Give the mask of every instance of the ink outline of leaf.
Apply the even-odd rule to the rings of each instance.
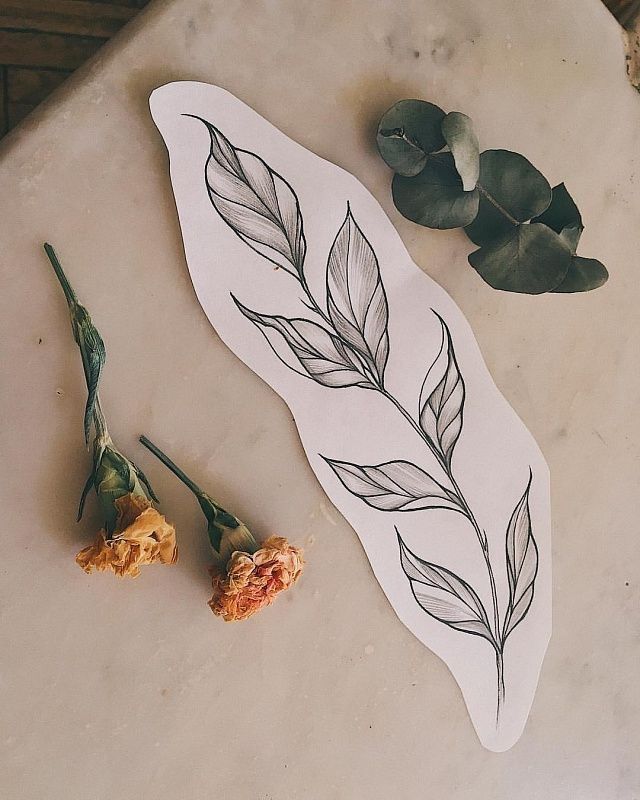
[[[431,617],[455,630],[486,639],[497,651],[498,647],[493,636],[485,607],[478,595],[471,585],[447,568],[421,559],[406,546],[396,526],[395,530],[400,548],[400,562],[403,571],[409,581],[414,598],[420,607]],[[419,583],[430,588],[450,595],[460,602],[457,607],[451,600],[437,596],[428,597],[423,593],[420,601],[414,583]],[[450,613],[454,611],[461,615],[466,608],[471,615],[469,619],[448,620],[434,613],[437,609]],[[431,604],[431,610],[424,605],[428,600]],[[412,569],[408,570],[408,564]]]
[[[378,260],[373,248],[356,221],[347,202],[346,216],[335,237],[329,252],[326,273],[327,310],[332,324],[337,334],[361,355],[382,386],[389,353],[388,316],[388,303],[380,272]]]
[[[449,328],[444,320],[433,308],[432,311],[441,323],[442,339],[440,349],[426,374],[420,393],[418,415],[420,428],[440,452],[446,464],[450,467],[454,449],[462,431],[464,420],[464,406],[466,395],[465,384],[458,365]],[[425,398],[425,391],[434,370],[440,361],[446,361],[443,376],[432,391]],[[444,418],[447,425],[441,426],[443,414],[447,409],[450,415]],[[445,440],[446,431],[451,431]],[[453,414],[449,407],[453,404]],[[433,423],[429,424],[432,416]]]
[[[315,322],[300,318],[288,319],[279,315],[260,314],[246,307],[232,294],[232,299],[241,313],[258,328],[274,353],[284,366],[300,375],[328,388],[345,388],[356,387],[368,389],[375,388],[370,382],[358,369],[356,361],[350,361],[348,349],[340,339]],[[272,329],[280,335],[305,372],[299,371],[286,362],[278,352],[266,333],[265,328]],[[305,337],[300,329],[302,326],[315,335],[320,337],[328,348],[324,353]],[[344,371],[345,375],[353,374],[353,380],[337,383],[327,381],[319,377]],[[325,361],[328,365],[332,364],[342,369],[311,371],[307,365],[315,361]],[[302,356],[308,354],[306,361]]]
[[[507,573],[509,588],[509,603],[505,616],[502,638],[503,645],[511,633],[525,618],[532,604],[535,592],[535,581],[537,577],[539,565],[539,554],[537,544],[533,535],[529,504],[529,495],[533,476],[530,468],[528,484],[522,496],[516,505],[508,524],[505,542]],[[519,587],[525,569],[525,588]],[[525,535],[523,540],[523,525]]]
[[[381,511],[402,512],[441,509],[465,513],[454,495],[422,469],[414,464],[403,460],[395,460],[376,465],[361,465],[320,456],[330,467],[345,489],[371,507]],[[377,494],[365,494],[368,487],[382,490]],[[381,500],[386,497],[388,502],[393,502],[392,498],[397,498],[395,505],[388,505]],[[406,486],[410,481],[414,483],[413,492],[411,486]],[[359,483],[362,487],[360,491],[355,488]],[[404,477],[405,485],[401,484]],[[424,488],[420,488],[421,481]],[[434,502],[428,503],[431,498]]]
[[[210,150],[205,166],[205,183],[210,201],[221,218],[242,241],[254,251],[298,279],[302,279],[306,248],[303,220],[297,195],[288,181],[256,154],[247,150],[235,147],[220,130],[203,118],[186,114],[202,122],[208,130],[210,137]],[[220,178],[236,182],[258,200],[258,207],[254,203],[244,204],[239,197],[227,196],[221,193],[221,187],[214,188],[209,178],[209,168],[212,162],[217,166]],[[230,207],[234,205],[236,214],[242,212],[238,209],[244,209],[248,217],[254,216],[253,236],[249,235],[252,227],[245,221],[244,231],[228,219]],[[256,222],[267,229],[271,227],[287,244],[289,253],[282,249],[282,242],[268,241],[268,237],[257,238]],[[259,171],[264,182],[261,187],[267,195],[260,193],[256,187],[256,177],[248,168],[251,162]],[[258,245],[276,253],[293,267],[293,271],[280,261],[265,253]],[[283,212],[283,203],[286,199],[287,205],[288,226]],[[218,149],[219,157],[214,153],[214,148]],[[250,201],[251,197],[244,196],[245,201]],[[243,163],[242,155],[247,157]]]

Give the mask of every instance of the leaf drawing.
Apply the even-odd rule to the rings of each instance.
[[[402,568],[410,582],[413,594],[417,602],[430,616],[454,629],[485,638],[496,648],[496,644],[489,623],[486,611],[475,590],[465,581],[444,567],[422,560],[408,549],[396,528],[400,549],[400,558]]]
[[[287,367],[294,369],[279,353],[266,332],[270,329],[280,334],[303,369],[306,376],[325,386],[335,388],[354,386],[365,388],[373,388],[368,379],[359,372],[347,348],[339,338],[314,322],[303,319],[288,319],[283,316],[260,314],[247,308],[234,298],[235,303],[244,316],[259,328],[278,357]]]
[[[355,464],[324,458],[348,491],[359,497],[368,505],[383,511],[415,511],[440,508],[463,512],[456,495],[449,491],[416,465],[406,461],[393,461],[374,466],[360,466]]]
[[[525,492],[515,508],[508,525],[506,537],[506,560],[509,589],[509,604],[506,612],[503,633],[503,643],[517,625],[524,619],[533,600],[538,566],[538,550],[532,531],[529,504],[529,495],[532,477],[531,473]]]
[[[301,277],[306,251],[306,243],[303,230],[303,221],[297,197],[289,183],[271,168],[256,154],[234,147],[217,128],[205,120],[201,120],[206,126],[210,135],[210,152],[205,169],[205,179],[211,203],[222,218],[246,244],[269,260],[297,277]]]
[[[370,244],[360,229],[348,206],[346,217],[334,241],[329,254],[327,272],[327,302],[329,317],[337,333],[361,355],[381,385],[389,353],[388,320],[388,305],[382,282],[377,258]]]
[[[442,341],[440,350],[426,376],[422,388],[419,401],[419,423],[421,429],[439,451],[448,466],[450,466],[453,450],[462,430],[465,393],[465,386],[457,364],[449,330],[443,319],[436,314],[440,320],[442,331]]]
[[[471,526],[482,554],[491,601],[489,615],[474,587],[446,567],[423,560],[406,547],[397,530],[401,564],[416,602],[431,617],[455,630],[484,638],[495,650],[497,685],[496,725],[505,696],[504,648],[508,636],[526,616],[533,601],[538,564],[538,550],[532,533],[528,499],[532,476],[511,517],[506,534],[506,566],[509,590],[508,601],[503,614],[487,532],[481,527],[454,475],[451,458],[463,430],[466,391],[448,326],[440,315],[441,346],[425,377],[420,393],[417,416],[408,410],[384,381],[390,353],[388,303],[375,251],[349,208],[326,258],[326,298],[314,296],[303,272],[306,249],[302,216],[294,189],[257,155],[234,147],[215,126],[201,119],[210,131],[211,147],[205,166],[208,195],[218,214],[247,245],[297,279],[306,297],[300,301],[314,318],[292,318],[255,312],[232,296],[237,308],[263,335],[277,358],[295,373],[330,388],[358,387],[376,392],[393,406],[434,457],[443,476],[438,481],[413,462],[398,459],[371,466],[324,457],[343,487],[373,509],[385,512],[427,512],[438,509],[461,514]],[[447,135],[459,143],[453,149],[456,163],[470,187],[476,178],[475,139],[464,115],[450,116]],[[383,147],[390,157],[406,158],[406,152],[395,149],[394,132],[391,145],[385,137]]]

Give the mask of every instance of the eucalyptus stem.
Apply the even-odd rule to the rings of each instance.
[[[161,450],[144,435],[141,435],[138,440],[149,450],[177,477],[191,490],[196,497],[203,497],[206,493],[179,467]]]

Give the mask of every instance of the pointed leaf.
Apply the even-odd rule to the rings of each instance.
[[[580,212],[571,196],[567,190],[565,184],[562,183],[552,188],[552,198],[549,207],[540,215],[531,221],[545,224],[561,236],[571,250],[575,254],[579,240],[584,228]]]
[[[330,251],[327,270],[327,299],[329,316],[339,336],[348,343],[361,355],[377,377],[382,381],[389,352],[388,323],[388,304],[381,280],[378,262],[375,253],[348,209],[345,220],[338,233]]]
[[[361,466],[347,462],[338,461],[325,458],[346,489],[372,507],[385,511],[413,511],[438,508],[463,511],[454,495],[414,464],[404,461],[393,461],[374,466]]]
[[[247,245],[274,263],[296,276],[302,275],[306,246],[302,218],[297,197],[289,183],[271,168],[256,154],[234,147],[218,129],[205,120],[201,120],[207,127],[211,140],[210,152],[205,169],[205,179],[211,202],[222,218]]]
[[[524,222],[542,213],[551,203],[551,188],[545,177],[522,155],[506,150],[487,150],[480,154],[480,173],[477,187],[480,194],[478,213],[475,219],[466,227],[465,232],[474,243],[481,245],[490,243],[498,237],[510,231],[516,222]]]
[[[414,597],[418,603],[430,616],[456,630],[483,637],[495,646],[494,638],[491,632],[486,611],[477,593],[467,582],[444,567],[422,560],[408,549],[398,533],[402,568],[409,580]]]
[[[566,276],[559,286],[551,291],[558,293],[571,293],[587,291],[598,288],[608,281],[608,272],[605,266],[599,260],[585,258],[573,255],[570,266]]]
[[[325,386],[336,388],[354,386],[365,388],[373,388],[370,382],[358,371],[355,354],[351,353],[341,340],[316,323],[303,319],[288,319],[281,316],[260,314],[247,308],[234,298],[235,303],[243,314],[260,329],[278,358],[288,367],[294,371],[298,372],[280,353],[267,333],[271,330],[275,331],[283,338],[297,362],[305,372],[300,373]]]
[[[472,120],[465,114],[458,112],[449,112],[442,121],[442,133],[450,149],[454,159],[456,169],[462,181],[463,189],[466,192],[472,191],[475,187],[479,177],[479,147],[478,140],[473,128]]]
[[[393,176],[392,188],[394,203],[401,214],[410,220],[426,227],[441,229],[448,229],[469,225],[478,213],[479,196],[477,190],[464,192],[462,181],[456,170],[452,153],[445,152],[430,157],[424,169],[414,177]]]
[[[93,470],[85,482],[85,483],[82,491],[78,509],[77,517],[76,521],[79,522],[82,517],[87,496],[91,488],[94,487],[94,475]]]
[[[571,262],[571,251],[558,235],[545,225],[538,223],[530,223],[516,226],[489,244],[471,253],[468,257],[469,262],[485,281],[495,289],[532,294],[538,294],[555,289],[565,279]]]
[[[419,423],[421,428],[441,453],[446,462],[450,465],[454,448],[462,429],[465,394],[465,385],[459,370],[449,330],[443,319],[438,315],[442,329],[442,340],[440,350],[428,371],[421,391],[419,403]]]
[[[526,615],[533,599],[538,566],[538,550],[532,531],[529,507],[529,494],[532,478],[530,473],[529,483],[523,495],[515,508],[508,525],[506,537],[506,560],[509,589],[509,604],[506,615],[503,636],[503,642]]]
[[[154,502],[158,503],[160,502],[144,472],[133,462],[131,462],[134,469],[137,477],[145,487],[147,492],[149,496]]]
[[[442,149],[445,143],[440,126],[445,115],[442,109],[428,102],[417,100],[404,100],[397,103],[385,113],[379,123],[377,135],[377,144],[380,154],[386,163],[398,174],[408,176],[415,175],[423,169],[427,161],[428,155]]]

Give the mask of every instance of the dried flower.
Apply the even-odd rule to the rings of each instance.
[[[134,494],[126,494],[116,500],[114,504],[117,510],[117,522],[113,535],[109,538],[104,530],[100,531],[94,544],[83,549],[76,557],[76,562],[86,572],[111,570],[119,577],[138,577],[141,566],[152,563],[173,564],[177,559],[177,550],[174,527],[153,507],[148,499]]]
[[[111,570],[120,577],[139,575],[141,565],[152,563],[173,563],[178,559],[174,528],[152,507],[152,501],[157,499],[144,473],[116,448],[108,431],[98,392],[98,385],[106,355],[103,341],[86,309],[79,303],[73,290],[52,247],[45,243],[44,248],[62,287],[68,303],[74,337],[81,353],[88,394],[84,418],[85,441],[88,441],[92,425],[95,431],[93,446],[93,467],[82,492],[77,521],[81,519],[86,498],[91,488],[95,489],[105,523],[94,544],[84,549],[78,554],[76,561],[86,572]]]
[[[271,536],[260,546],[246,526],[237,518],[225,510],[197,485],[164,453],[145,436],[140,436],[141,443],[157,456],[195,495],[208,522],[208,533],[215,560],[211,568],[213,595],[209,603],[211,610],[226,621],[242,620],[247,618],[274,601],[276,595],[292,586],[302,573],[304,563],[302,550],[289,544],[284,537]]]
[[[245,619],[273,602],[277,594],[287,589],[296,582],[303,569],[302,550],[290,545],[285,538],[271,536],[264,543],[262,547],[252,554],[236,551],[232,555],[227,564],[225,572],[221,573],[217,570],[212,570],[213,586],[213,595],[209,603],[212,612],[227,621],[232,621]]]

